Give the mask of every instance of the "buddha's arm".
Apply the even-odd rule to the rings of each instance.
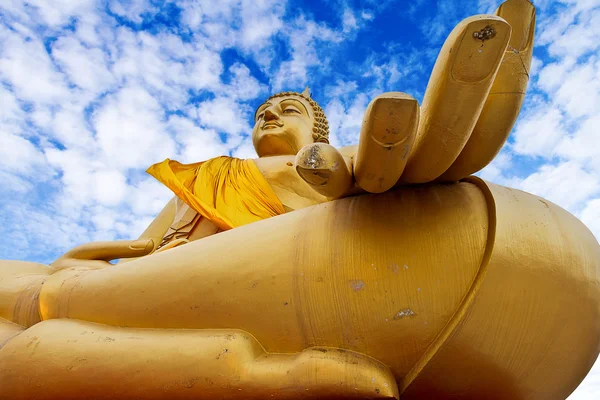
[[[81,267],[91,269],[105,268],[111,265],[109,261],[117,259],[126,260],[131,260],[152,253],[161,242],[164,235],[172,223],[176,213],[176,196],[167,203],[167,204],[159,214],[137,240],[94,242],[83,244],[72,249],[55,261],[51,265],[54,270],[59,270],[72,267]]]

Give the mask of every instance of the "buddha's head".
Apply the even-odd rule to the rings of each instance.
[[[255,124],[252,136],[254,147],[259,157],[282,155],[295,155],[303,146],[317,142],[328,143],[329,130],[327,120],[321,107],[311,98],[307,88],[303,93],[291,92],[284,92],[273,95],[255,111]]]

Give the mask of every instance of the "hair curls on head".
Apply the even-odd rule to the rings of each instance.
[[[302,98],[310,104],[313,110],[314,118],[314,123],[312,136],[315,142],[329,143],[329,127],[327,119],[321,107],[307,94],[289,91],[287,92],[281,92],[268,97],[267,102],[273,98],[294,96]],[[308,90],[304,91],[308,93]]]

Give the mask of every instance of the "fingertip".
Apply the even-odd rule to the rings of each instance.
[[[464,21],[465,25],[463,29],[465,33],[457,43],[458,47],[455,51],[455,55],[452,61],[451,73],[454,79],[460,82],[471,83],[481,82],[491,77],[497,70],[509,42],[512,28],[505,20],[498,16],[484,15],[470,18]]]
[[[152,251],[154,247],[154,243],[153,239],[140,239],[133,242],[129,245],[129,249],[133,250],[134,251],[140,251],[146,253]]]

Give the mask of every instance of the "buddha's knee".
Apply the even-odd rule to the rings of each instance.
[[[50,267],[38,263],[4,260],[0,260],[0,317],[20,325],[27,327],[32,325],[40,321],[39,308],[39,293],[44,282],[53,271]]]

